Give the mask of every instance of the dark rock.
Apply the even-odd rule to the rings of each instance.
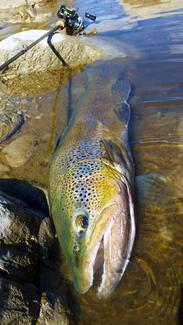
[[[4,245],[9,245],[13,244],[15,245],[19,244],[23,244],[32,246],[33,244],[38,243],[38,236],[39,228],[40,224],[44,217],[44,215],[39,214],[32,210],[22,201],[14,198],[7,195],[0,191],[0,215],[1,219],[0,228],[0,243]]]
[[[33,187],[26,182],[14,180],[0,180],[0,325],[21,324],[36,324],[36,320],[40,325],[53,324],[69,324],[71,316],[68,310],[68,299],[66,286],[60,271],[60,265],[59,248],[58,243],[55,237],[54,228],[49,217],[46,199],[42,191]]]
[[[2,325],[11,324],[32,324],[37,318],[39,314],[39,304],[41,297],[41,293],[39,289],[39,265],[41,260],[38,238],[40,224],[44,218],[43,214],[30,208],[26,203],[21,200],[4,193],[0,190],[0,264],[0,317]]]
[[[60,270],[61,261],[60,250],[59,244],[57,239],[55,238],[51,240],[50,234],[55,232],[49,219],[43,221],[42,225],[41,236],[42,254],[42,258],[40,277],[40,288],[43,293],[41,306],[38,321],[40,325],[61,325],[76,324],[76,319],[77,318],[73,319],[73,315],[77,308],[76,302],[74,300],[66,281],[63,276]],[[48,236],[43,235],[45,230]],[[45,243],[45,239],[47,236],[47,243]],[[44,221],[45,223],[43,227]],[[42,240],[44,237],[44,241]]]
[[[39,211],[39,213],[43,213],[45,217],[49,217],[49,210],[47,202],[45,195],[41,189],[31,186],[28,182],[15,179],[0,179],[0,191],[2,191],[8,195],[12,196],[14,198],[22,201],[33,210]]]
[[[32,324],[31,325],[36,323],[36,320],[39,314],[39,310],[40,294],[35,286],[31,284],[27,283],[20,284],[22,283],[15,282],[8,280],[4,277],[0,277],[0,325],[7,325],[14,324],[19,325],[28,324],[26,325]]]
[[[38,272],[39,259],[39,255],[37,250],[36,247],[31,246],[27,245],[14,245],[14,247],[7,245],[5,245],[0,247],[0,272],[4,272],[3,273],[6,277],[11,279],[15,281],[20,281],[39,282],[36,278],[37,274],[36,269]]]

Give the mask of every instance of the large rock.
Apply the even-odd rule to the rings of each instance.
[[[41,221],[44,219],[44,215],[39,214],[32,210],[22,201],[14,198],[0,191],[0,271],[1,275],[0,280],[0,317],[2,325],[7,325],[12,323],[17,324],[31,324],[36,321],[39,314],[39,306],[41,295],[36,284],[37,271],[38,271],[40,258],[38,236]]]
[[[0,180],[0,325],[6,325],[15,324],[20,325],[24,324],[29,325],[35,324],[39,318],[39,325],[52,325],[69,324],[69,314],[67,306],[67,300],[65,288],[62,277],[59,270],[60,263],[58,251],[58,246],[51,223],[49,219],[48,208],[46,200],[42,191],[31,186],[26,182],[15,180]]]
[[[40,298],[37,290],[35,286],[28,283],[23,284],[9,280],[6,279],[6,277],[0,277],[0,313],[1,325],[8,325],[12,324],[21,325],[31,325],[36,323],[36,320],[39,314],[39,302]]]
[[[53,35],[52,39],[52,43],[68,65],[73,68],[81,66],[85,64],[90,63],[98,59],[102,56],[103,52],[99,47],[90,44],[78,37],[69,36],[64,34],[64,32],[60,32]],[[45,39],[39,43],[23,55],[10,65],[8,73],[25,74],[37,73],[37,72],[58,70],[63,68],[63,64],[56,56],[50,48],[47,43],[47,39]],[[7,60],[17,53],[22,50],[28,45],[43,35],[48,31],[44,30],[29,30],[12,35],[0,42],[0,64],[4,63]]]

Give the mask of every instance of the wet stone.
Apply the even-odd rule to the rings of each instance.
[[[6,245],[1,245],[0,254],[0,266],[1,272],[5,275],[7,279],[11,279],[15,281],[26,281],[31,282],[36,281],[35,275],[35,271],[38,269],[39,257],[38,250],[37,252],[36,246],[31,244],[29,245],[25,245],[25,244],[14,246],[13,249]]]
[[[36,149],[38,142],[35,136],[28,134],[23,136],[22,136],[17,139],[6,146],[2,151],[3,155],[5,155],[8,165],[13,168],[17,168],[23,165],[27,162],[29,161]]]
[[[8,280],[4,277],[0,277],[0,319],[1,325],[8,325],[13,324],[20,325],[24,324],[31,325],[36,322],[37,317],[39,313],[39,305],[40,297],[39,293],[37,289],[34,285],[27,283],[22,284],[20,283]]]
[[[38,321],[39,325],[69,325],[70,323],[75,324],[75,319],[73,315],[76,313],[77,305],[72,296],[63,276],[60,271],[61,259],[59,252],[60,252],[59,243],[55,238],[51,240],[50,236],[50,232],[51,228],[48,219],[42,223],[42,228],[40,231],[41,236],[40,241],[42,248],[42,253],[43,261],[41,265],[41,269],[40,286],[43,293],[41,299],[41,306]],[[43,240],[43,235],[45,231],[48,236]],[[46,244],[45,239],[49,241]],[[68,305],[70,308],[69,310]]]
[[[37,274],[39,266],[40,253],[38,239],[38,234],[41,221],[44,219],[44,215],[33,210],[22,201],[14,198],[0,191],[0,277],[0,314],[1,324],[5,325],[13,323],[18,324],[32,324],[38,316],[39,312],[40,293],[38,287],[38,279]]]
[[[36,243],[40,224],[41,220],[41,215],[35,215],[34,211],[31,211],[30,208],[25,205],[21,200],[17,200],[4,194],[0,191],[0,215],[1,219],[0,228],[0,243],[7,245],[13,244],[18,245],[30,241]]]
[[[58,324],[69,324],[69,317],[65,287],[59,270],[60,266],[58,247],[54,234],[54,229],[49,218],[47,202],[43,192],[37,188],[33,187],[26,182],[12,179],[0,180],[0,325],[19,324],[34,324],[38,321],[39,324],[57,325]],[[46,300],[42,298],[46,292]]]

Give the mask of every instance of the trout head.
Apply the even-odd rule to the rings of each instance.
[[[133,211],[133,206],[130,183],[125,174],[120,172],[112,163],[104,159],[90,159],[76,162],[68,168],[57,189],[55,198],[51,208],[54,222],[63,253],[68,264],[74,286],[79,293],[86,293],[93,284],[95,274],[99,273],[99,268],[102,273],[102,278],[98,290],[98,296],[104,298],[109,297],[119,282],[126,268],[131,252],[133,244],[135,231],[135,227]]]

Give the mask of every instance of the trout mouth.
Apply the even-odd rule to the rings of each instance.
[[[112,293],[118,284],[125,271],[129,261],[135,237],[135,225],[133,204],[130,191],[128,189],[124,184],[122,195],[119,196],[117,201],[109,206],[103,209],[92,233],[90,240],[91,244],[86,253],[86,259],[83,260],[83,273],[81,275],[85,280],[86,287],[83,287],[82,293],[88,291],[91,286],[99,282],[99,278],[101,278],[101,282],[98,287],[97,291],[97,296],[100,298],[108,298]]]

